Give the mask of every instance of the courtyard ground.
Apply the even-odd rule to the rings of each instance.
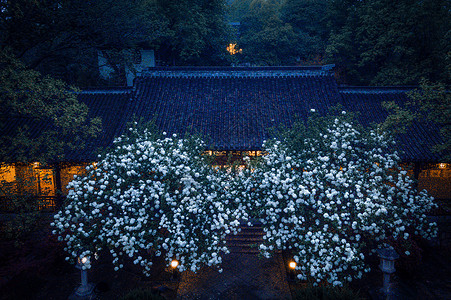
[[[168,299],[289,299],[294,297],[298,290],[305,288],[306,284],[301,282],[288,283],[286,269],[289,258],[281,253],[269,260],[260,258],[257,254],[233,253],[224,258],[224,273],[218,273],[215,269],[205,268],[197,274],[186,272],[173,279],[171,274],[162,261],[154,263],[151,277],[147,278],[133,264],[127,264],[123,270],[115,272],[107,255],[100,259],[89,272],[89,281],[96,284],[96,299],[119,299],[130,291],[137,288],[152,289]],[[65,261],[62,247],[49,232],[44,231],[35,234],[24,244],[18,247],[14,245],[14,241],[0,241],[0,300],[34,299],[53,300],[68,299],[80,282],[80,272]],[[421,245],[419,257],[398,261],[394,280],[398,299],[451,299],[451,283],[450,220],[445,218],[441,225],[441,242],[436,241],[435,245]],[[354,291],[358,291],[360,299],[373,299],[374,293],[382,284],[382,275],[377,267],[378,261],[375,257],[371,262],[373,271],[359,281],[354,282],[348,287]]]

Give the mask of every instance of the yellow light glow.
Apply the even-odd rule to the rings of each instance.
[[[226,154],[226,151],[213,151],[213,155],[218,156],[226,156],[227,152]]]
[[[446,169],[447,167],[447,163],[439,163],[438,166],[440,169]]]
[[[172,260],[171,263],[171,267],[173,268],[177,268],[177,267],[179,263],[177,260]]]
[[[38,183],[38,189],[39,195],[44,196],[54,196],[56,195],[54,179],[54,174],[52,169],[36,169],[35,171],[37,175]]]
[[[82,176],[86,174],[86,165],[84,164],[82,165],[71,165],[63,167],[60,172],[61,179],[61,183],[62,191],[64,195],[67,195],[68,191],[67,187],[69,183],[73,180],[75,175],[80,176]]]
[[[88,259],[86,258],[88,257],[84,257],[81,259],[81,263],[84,264],[86,263]]]
[[[242,53],[242,49],[238,49],[236,48],[237,44],[235,43],[231,43],[226,47],[228,48],[226,48],[228,52],[232,55],[234,55],[238,53]]]
[[[10,182],[14,182],[16,179],[16,171],[15,166],[11,165],[7,165],[0,167],[0,182],[4,182],[3,181],[10,183]]]
[[[295,261],[291,261],[289,264],[289,268],[293,270],[295,269],[297,265]]]

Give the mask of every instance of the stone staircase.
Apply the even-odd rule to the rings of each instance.
[[[240,225],[241,231],[236,235],[228,235],[226,238],[227,247],[228,247],[231,253],[242,253],[255,254],[259,253],[258,247],[263,241],[264,232],[261,226],[255,225],[254,226]]]

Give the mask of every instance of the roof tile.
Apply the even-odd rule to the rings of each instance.
[[[280,125],[290,127],[295,120],[306,120],[311,108],[316,109],[320,113],[326,113],[330,108],[340,104],[348,111],[359,112],[359,121],[365,126],[375,123],[381,123],[388,115],[381,105],[382,101],[393,101],[404,104],[407,100],[406,93],[411,87],[338,87],[329,67],[269,67],[247,68],[207,67],[180,67],[178,68],[157,68],[149,69],[136,79],[134,89],[122,88],[94,89],[83,91],[78,94],[78,99],[89,106],[89,117],[102,117],[102,132],[99,138],[87,141],[87,148],[83,151],[68,151],[66,156],[68,161],[94,161],[98,152],[112,145],[113,139],[123,133],[127,123],[134,120],[155,121],[156,126],[162,131],[181,134],[192,133],[202,134],[209,149],[224,150],[259,150],[264,140],[270,137],[269,129]],[[439,155],[430,151],[430,146],[441,141],[437,128],[434,124],[416,123],[407,133],[398,136],[398,148],[402,153],[402,158],[407,161],[438,161]],[[32,133],[37,134],[43,126],[29,120],[17,120],[17,123],[29,122]]]

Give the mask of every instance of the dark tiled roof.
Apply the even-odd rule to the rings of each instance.
[[[81,102],[86,104],[89,108],[89,118],[100,117],[102,122],[102,131],[99,137],[86,142],[86,146],[84,151],[71,151],[66,154],[68,161],[96,161],[98,153],[112,145],[114,138],[121,135],[129,117],[128,113],[131,106],[133,93],[131,89],[124,88],[116,89],[89,90],[79,93],[77,98]]]
[[[122,128],[126,123],[122,122],[128,119],[127,114],[130,104],[132,93],[132,89],[116,88],[103,90],[89,90],[78,93],[77,97],[79,101],[86,104],[89,108],[89,117],[100,117],[102,120],[102,132],[98,138],[86,141],[86,146],[83,151],[72,151],[66,148],[65,161],[80,162],[95,161],[99,152],[112,144],[113,138],[121,134]],[[5,127],[1,128],[0,133],[2,137],[11,136],[15,136],[18,128],[24,127],[28,129],[27,132],[31,138],[36,138],[42,132],[54,129],[52,124],[45,120],[38,120],[31,118],[17,118],[9,122],[5,122]],[[27,157],[30,159],[35,159],[36,155],[23,147],[10,148],[12,151],[6,155],[12,159],[15,157]]]
[[[2,158],[8,162],[15,162],[21,158],[27,157],[28,158],[34,159],[39,156],[39,153],[35,153],[36,149],[31,149],[22,144],[12,142],[12,138],[22,134],[26,137],[27,141],[29,138],[34,139],[39,136],[41,132],[46,132],[53,129],[52,124],[44,120],[35,119],[27,117],[21,117],[13,118],[5,116],[1,123],[0,132],[0,137],[2,140],[3,151],[6,151],[1,154],[5,156]]]
[[[381,106],[382,102],[386,102],[393,101],[398,104],[405,104],[408,100],[406,93],[414,88],[402,87],[349,87],[345,88],[338,88],[342,97],[342,104],[346,110],[351,111],[358,112],[360,123],[365,126],[382,123],[389,113]],[[439,133],[439,129],[435,124],[425,122],[415,122],[411,127],[407,128],[406,133],[396,135],[397,143],[397,150],[400,152],[402,160],[414,162],[437,161],[440,159],[440,154],[431,151],[431,146],[442,143]]]
[[[308,68],[285,68],[199,68],[155,69],[146,73],[136,80],[136,102],[133,112],[137,118],[148,120],[155,119],[157,127],[164,131],[182,134],[189,132],[202,133],[210,149],[233,150],[248,150],[261,148],[262,141],[269,137],[268,129],[280,125],[290,126],[296,117],[305,118],[311,107],[323,111],[340,100],[336,83],[332,75],[326,70],[318,67]]]
[[[225,150],[257,150],[261,148],[262,141],[269,138],[269,128],[281,125],[289,126],[297,119],[306,120],[311,108],[323,113],[340,103],[346,110],[360,112],[359,120],[364,125],[382,122],[388,113],[381,106],[382,101],[394,101],[400,103],[407,101],[405,93],[412,88],[400,87],[383,88],[365,87],[338,87],[329,66],[323,67],[265,67],[253,68],[201,67],[153,68],[145,71],[141,76],[136,78],[133,89],[119,88],[96,90],[87,90],[79,93],[78,99],[89,106],[91,117],[97,116],[102,118],[102,133],[99,138],[88,141],[86,150],[68,152],[66,157],[67,161],[95,161],[97,153],[111,145],[114,138],[122,134],[127,123],[133,120],[154,121],[160,130],[170,133],[199,133],[203,136],[210,149]],[[408,133],[398,137],[402,158],[406,161],[436,161],[440,158],[436,153],[432,153],[429,146],[440,141],[437,128],[429,124],[415,123]],[[38,132],[42,125],[29,123],[31,130]]]

